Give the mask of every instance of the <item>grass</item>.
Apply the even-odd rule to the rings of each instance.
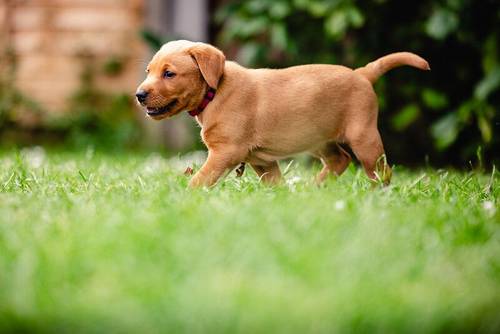
[[[313,174],[318,168],[292,164],[286,174],[287,183],[275,188],[263,187],[250,170],[240,180],[231,175],[213,190],[186,190],[187,178],[181,174],[188,161],[136,154],[112,156],[92,153],[46,153],[39,149],[0,153],[0,332],[138,333],[173,332],[199,333],[408,332],[500,332],[500,252],[499,173],[461,172],[427,169],[413,172],[396,167],[392,186],[372,189],[363,172],[353,166],[338,180],[330,180],[321,189],[312,184]]]

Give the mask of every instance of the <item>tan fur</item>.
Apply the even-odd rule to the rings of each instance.
[[[265,182],[274,183],[282,179],[277,161],[302,152],[310,152],[321,160],[324,166],[317,178],[319,183],[329,175],[340,175],[351,161],[351,157],[338,143],[349,145],[371,179],[380,179],[385,183],[390,182],[391,170],[383,159],[384,149],[377,127],[378,108],[377,98],[371,84],[381,75],[392,68],[403,65],[408,65],[424,69],[430,69],[426,61],[411,53],[396,53],[381,58],[362,68],[354,70],[339,65],[302,65],[279,70],[267,69],[247,69],[234,62],[224,60],[222,52],[210,45],[185,41],[176,41],[165,44],[148,65],[149,75],[139,88],[150,93],[145,106],[152,107],[163,106],[174,100],[178,101],[176,105],[168,114],[154,119],[170,117],[184,110],[193,110],[200,103],[209,86],[218,89],[215,98],[196,119],[202,128],[201,136],[209,151],[207,161],[189,182],[191,187],[214,185],[226,171],[234,169],[241,162],[248,162]],[[171,79],[162,78],[162,73],[167,68],[177,73],[176,77]]]

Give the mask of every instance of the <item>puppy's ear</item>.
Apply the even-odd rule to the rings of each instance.
[[[207,44],[197,45],[190,48],[188,52],[194,59],[198,66],[203,77],[207,83],[210,88],[216,89],[218,85],[220,79],[224,71],[225,57],[223,53],[218,49],[214,47]]]

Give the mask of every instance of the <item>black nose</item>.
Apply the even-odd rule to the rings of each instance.
[[[136,95],[137,99],[140,103],[144,103],[149,93],[144,90],[140,90],[136,92]]]

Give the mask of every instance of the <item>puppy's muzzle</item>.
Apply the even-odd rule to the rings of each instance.
[[[148,92],[144,90],[138,90],[136,93],[136,97],[138,101],[140,104],[144,104],[148,96]]]

